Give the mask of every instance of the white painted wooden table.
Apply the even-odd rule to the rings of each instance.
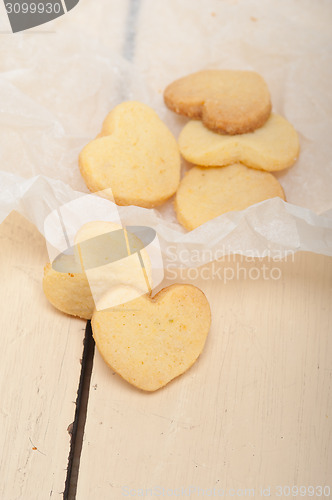
[[[115,499],[140,495],[138,490],[174,492],[191,487],[207,491],[214,488],[225,491],[253,489],[258,497],[260,488],[271,488],[271,498],[277,498],[277,485],[331,485],[332,455],[332,410],[331,387],[332,363],[332,258],[303,253],[295,256],[294,261],[279,263],[265,263],[270,270],[276,266],[282,272],[279,280],[235,279],[226,283],[217,278],[207,281],[199,279],[191,281],[206,293],[212,308],[212,326],[204,352],[192,369],[162,390],[152,394],[146,394],[132,388],[106,367],[98,353],[95,354],[78,485],[78,499]],[[248,271],[254,267],[261,269],[262,262],[246,263],[237,261],[221,263],[236,273],[239,266]],[[200,498],[193,493],[190,498]],[[144,498],[151,498],[147,492]]]
[[[47,302],[41,287],[44,263],[48,260],[45,241],[34,226],[13,212],[0,226],[0,302],[1,306],[0,395],[0,496],[1,500],[62,498],[65,487],[70,446],[70,435],[67,428],[74,422],[82,356],[85,322],[59,313]]]
[[[121,498],[138,496],[141,491],[167,492],[192,489],[191,498],[199,498],[195,493],[213,488],[217,491],[243,491],[251,489],[259,496],[260,487],[271,488],[271,498],[276,498],[277,485],[331,485],[332,455],[331,423],[332,413],[331,387],[332,369],[332,258],[303,253],[286,262],[241,262],[239,258],[213,266],[213,280],[196,279],[192,282],[203,289],[211,304],[213,323],[204,353],[188,372],[161,390],[150,394],[136,390],[112,372],[95,352],[91,379],[76,498],[80,500]],[[0,227],[2,325],[0,442],[1,448],[0,499],[7,500],[23,498],[28,500],[61,497],[66,483],[70,438],[67,428],[73,422],[80,374],[85,322],[59,313],[49,305],[42,292],[42,269],[47,257],[44,241],[35,228],[22,217],[13,213]],[[263,273],[258,280],[242,279],[254,267],[261,271],[263,264],[267,266],[266,277],[275,268],[273,276],[281,275],[279,280],[263,279]],[[241,267],[240,278],[224,282],[225,266],[236,274]]]

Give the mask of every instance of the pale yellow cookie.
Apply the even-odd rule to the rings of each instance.
[[[201,119],[206,127],[219,133],[234,134],[240,134],[252,131],[262,126],[269,117],[271,110],[271,104],[269,90],[263,78],[254,71],[214,70],[205,70],[180,78],[171,84],[165,89],[164,98],[166,105],[175,112],[193,118]]]
[[[191,121],[183,128],[179,137],[180,152],[187,161],[204,167],[229,165],[236,162],[240,162],[250,167],[268,171],[278,171],[292,166],[298,157],[299,151],[299,141],[297,133],[291,124],[284,118],[277,114],[272,114],[266,123],[260,128],[250,133],[232,136],[221,135],[208,130],[200,121]]]
[[[107,188],[111,188],[115,202],[120,205],[135,205],[149,208],[161,205],[175,193],[180,179],[180,156],[176,140],[166,126],[149,106],[139,102],[129,101],[116,106],[105,119],[101,134],[94,140],[84,147],[79,157],[80,170],[88,188],[93,192],[101,191]]]
[[[79,317],[85,319],[90,319],[94,308],[94,302],[86,275],[82,272],[74,273],[70,272],[66,273],[57,272],[52,267],[50,262],[44,267],[43,288],[44,292],[47,298],[52,305],[59,310],[70,315]]]
[[[210,308],[206,298],[202,291],[192,285],[180,284],[175,284],[160,291],[154,298],[144,295],[134,300],[111,309],[93,313],[91,324],[96,345],[107,364],[122,377],[131,384],[146,391],[155,391],[186,371],[196,360],[202,351],[210,328],[211,318]]]
[[[264,200],[275,197],[285,199],[283,190],[277,179],[270,173],[252,169],[240,164],[236,164],[225,167],[213,168],[208,169],[197,167],[190,169],[182,180],[175,199],[175,208],[178,220],[186,229],[191,230],[224,213],[231,211],[239,211]]]
[[[139,245],[138,238],[133,235],[125,235],[121,226],[105,221],[88,222],[78,232],[75,239],[74,255],[70,256],[62,254],[53,265],[56,269],[49,263],[44,267],[43,289],[46,296],[53,306],[65,313],[89,320],[95,307],[100,308],[107,307],[115,302],[105,301],[105,294],[114,287],[122,284],[136,287],[138,295],[149,292],[152,288],[151,275],[151,263],[146,250]],[[141,261],[134,247],[137,239],[137,248],[140,248]],[[128,240],[131,244],[129,251],[126,245]]]

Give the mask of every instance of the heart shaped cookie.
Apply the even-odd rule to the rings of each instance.
[[[272,114],[266,123],[260,128],[250,133],[233,136],[220,135],[209,130],[197,121],[190,121],[183,129],[179,137],[180,152],[186,160],[197,165],[208,167],[229,165],[233,163],[240,162],[249,167],[269,171],[277,171],[292,166],[298,157],[299,151],[299,141],[297,133],[291,124],[284,118],[277,114]]]
[[[180,178],[180,156],[176,140],[166,126],[149,106],[138,102],[129,101],[116,106],[105,119],[101,134],[84,148],[79,156],[79,164],[81,173],[88,188],[93,192],[101,191],[111,187],[115,202],[120,205],[135,205],[149,208],[161,205],[174,194],[178,186]]]
[[[192,285],[180,284],[175,284],[161,290],[154,298],[144,295],[131,301],[111,309],[93,312],[92,323],[93,334],[97,347],[107,364],[127,381],[133,385],[146,391],[155,391],[186,371],[196,360],[203,349],[210,326],[211,319],[210,308],[206,298],[202,291]]]
[[[48,263],[44,268],[43,289],[46,296],[53,306],[65,313],[85,319],[91,319],[92,313],[95,307],[100,308],[105,307],[105,295],[109,289],[120,284],[129,285],[137,289],[136,297],[151,290],[151,264],[147,251],[137,241],[137,246],[140,250],[140,256],[135,252],[130,251],[135,245],[137,237],[128,233],[125,235],[120,225],[105,221],[94,221],[83,225],[76,235],[73,255],[61,254],[52,265]],[[129,251],[126,249],[129,241]]]
[[[262,126],[269,117],[271,110],[271,104],[269,90],[263,78],[255,72],[249,71],[215,70],[205,70],[180,78],[168,86],[164,92],[164,101],[169,108],[177,113],[193,118],[201,119],[206,127],[219,133],[232,134],[240,134],[252,131]]]
[[[283,190],[277,179],[270,173],[252,169],[240,164],[235,164],[226,167],[212,168],[207,169],[198,167],[191,168],[186,174],[182,180],[175,199],[175,208],[178,220],[186,229],[191,230],[224,213],[231,211],[239,211],[269,198],[278,197],[285,199]]]

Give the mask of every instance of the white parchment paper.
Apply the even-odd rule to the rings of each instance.
[[[147,225],[156,228],[165,258],[169,244],[178,250],[182,248],[251,254],[259,256],[303,250],[332,255],[332,175],[331,142],[332,103],[330,87],[332,69],[330,24],[332,5],[325,1],[294,0],[282,1],[227,0],[202,2],[147,0],[139,2],[124,2],[120,8],[114,1],[102,0],[95,2],[82,0],[70,14],[31,32],[13,35],[5,32],[9,26],[4,14],[0,19],[0,54],[0,222],[14,209],[26,216],[44,235],[44,221],[50,211],[88,191],[79,173],[77,158],[81,148],[99,132],[104,117],[117,104],[126,99],[140,100],[152,106],[177,137],[186,119],[175,115],[165,108],[161,97],[164,87],[175,78],[196,70],[207,68],[251,69],[262,73],[270,88],[274,110],[283,115],[294,125],[300,135],[301,149],[300,158],[293,167],[277,175],[285,191],[288,202],[277,199],[267,200],[243,211],[225,214],[188,233],[177,223],[171,201],[158,210],[149,210],[137,207],[118,207],[123,224]],[[204,252],[198,265],[211,259],[211,254]],[[179,257],[179,264],[190,265]]]

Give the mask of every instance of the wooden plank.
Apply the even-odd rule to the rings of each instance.
[[[212,326],[204,353],[190,370],[161,390],[150,394],[136,390],[109,369],[96,351],[90,388],[90,394],[78,483],[78,499],[118,499],[126,496],[148,498],[153,496],[149,490],[157,487],[174,492],[178,489],[196,488],[189,498],[199,498],[198,489],[216,488],[224,491],[254,488],[257,497],[261,488],[271,488],[270,498],[277,498],[277,485],[325,485],[331,483],[332,457],[331,425],[332,325],[331,295],[332,277],[332,259],[312,254],[301,253],[285,262],[242,262],[238,257],[235,261],[210,265],[210,276],[206,269],[200,278],[190,280],[180,276],[167,281],[162,285],[178,281],[191,282],[204,290],[210,302],[212,311]],[[234,279],[225,280],[233,273]],[[147,490],[141,497],[140,489]]]
[[[70,435],[67,429],[74,419],[76,398],[81,366],[80,359],[82,355],[85,322],[60,313],[49,304],[42,291],[43,266],[48,260],[45,241],[32,224],[16,213],[12,213],[0,226],[0,267],[1,339],[0,364],[1,368],[0,385],[0,444],[1,450],[0,473],[0,496],[1,500],[61,498],[65,487],[70,446]]]

